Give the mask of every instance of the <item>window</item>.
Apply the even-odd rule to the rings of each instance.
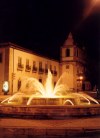
[[[30,72],[31,68],[31,66],[29,66],[29,59],[26,59],[26,67],[25,71]]]
[[[18,57],[18,65],[17,70],[21,70],[22,71],[24,67],[22,63],[22,58],[20,57]]]
[[[32,72],[36,72],[37,70],[36,63],[37,62],[33,61],[33,65]]]
[[[40,77],[39,82],[41,82],[42,84],[42,79]]]
[[[48,73],[48,64],[45,64],[45,73]]]
[[[26,66],[29,66],[29,59],[26,59]]]
[[[18,83],[18,92],[21,86],[21,80],[19,78]]]
[[[52,65],[50,65],[50,70],[52,70]]]
[[[66,65],[66,69],[69,69],[69,65]]]
[[[42,69],[42,62],[39,62],[39,69]]]
[[[36,62],[34,60],[33,62],[33,68],[37,67],[36,66]]]
[[[42,67],[42,62],[39,62],[39,72],[41,75],[44,71],[44,69]]]
[[[66,57],[69,57],[70,55],[70,49],[66,49]]]
[[[20,57],[18,57],[18,65],[21,65],[22,63],[22,58]]]
[[[0,53],[0,63],[2,63],[2,53]]]

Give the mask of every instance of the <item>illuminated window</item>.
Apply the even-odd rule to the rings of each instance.
[[[70,55],[70,49],[66,49],[66,57],[69,57]]]
[[[2,63],[2,53],[0,53],[0,63]]]

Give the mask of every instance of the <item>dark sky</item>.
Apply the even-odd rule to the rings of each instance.
[[[71,30],[75,35],[76,42],[91,49],[90,55],[91,54],[92,55],[94,51],[95,48],[97,53],[99,49],[94,47],[98,47],[99,43],[100,23],[100,10],[93,10],[89,15],[89,16],[84,19],[84,15],[87,9],[88,9],[92,6],[90,4],[89,6],[89,1],[93,1],[92,0],[88,0],[87,4],[87,0],[69,0],[63,1],[63,0],[59,2],[59,0],[47,0],[43,1],[39,0],[29,0],[25,1],[21,0],[1,0],[0,5],[0,42],[5,42],[10,41],[20,45],[24,47],[27,47],[41,53],[46,54],[48,55],[48,51],[49,52],[49,56],[53,56],[54,58],[58,58],[59,54],[59,50],[60,46],[64,43],[64,41]],[[55,49],[54,52],[52,52],[52,49]]]
[[[55,59],[59,59],[60,51],[60,47],[62,46],[70,31],[73,33],[75,42],[81,47],[86,47],[89,58],[91,58],[95,64],[95,60],[99,66],[99,61],[100,33],[100,4],[95,5],[91,4],[91,1],[97,1],[95,0],[1,0],[0,3],[0,42],[6,42],[11,41],[9,42],[15,43],[23,47],[31,49],[36,52]]]

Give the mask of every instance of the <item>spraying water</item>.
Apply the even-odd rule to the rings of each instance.
[[[58,98],[60,101],[60,99],[64,99],[64,102],[61,104],[65,105],[69,103],[71,105],[80,105],[85,104],[90,105],[92,102],[96,104],[99,104],[97,100],[96,100],[90,96],[84,93],[71,92],[68,87],[64,80],[65,80],[66,76],[66,73],[63,73],[59,79],[54,88],[53,77],[50,71],[48,69],[48,75],[44,87],[43,84],[39,82],[36,78],[24,78],[22,82],[22,85],[19,91],[20,92],[18,92],[12,96],[6,99],[1,102],[3,104],[22,104],[23,102],[23,100],[26,96],[27,100],[26,105],[30,105],[34,99],[38,98],[42,99],[41,98],[54,100]]]

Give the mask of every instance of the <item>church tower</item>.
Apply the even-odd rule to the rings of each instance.
[[[83,90],[90,89],[90,85],[84,86],[87,85],[83,82],[85,82],[85,69],[86,71],[85,64],[86,63],[85,60],[86,57],[84,49],[80,48],[74,44],[74,42],[71,32],[68,37],[65,41],[65,42],[61,48],[61,53],[60,60],[61,70],[60,68],[61,74],[66,71],[66,84],[68,85],[69,89],[74,90],[80,91]]]

